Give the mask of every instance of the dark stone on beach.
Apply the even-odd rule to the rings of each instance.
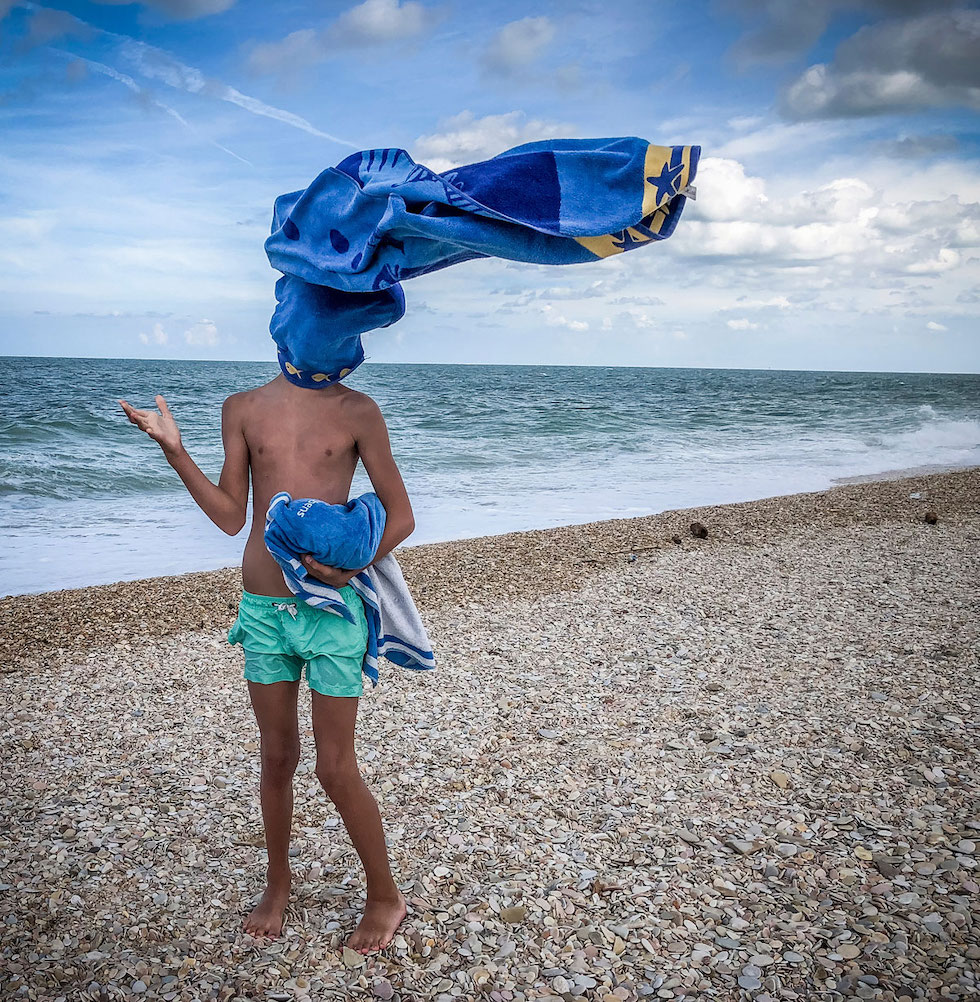
[[[876,853],[872,855],[873,864],[880,873],[888,879],[898,876],[901,871],[901,858],[894,858],[882,853]]]
[[[693,537],[704,539],[703,538],[707,538],[708,532],[705,526],[699,522],[693,522],[690,526],[690,531]]]
[[[671,537],[672,541],[676,544],[680,544],[682,540],[680,536],[675,534]]]
[[[937,514],[933,511],[927,511],[924,516],[924,521],[928,524],[933,525],[937,524],[938,520]]]

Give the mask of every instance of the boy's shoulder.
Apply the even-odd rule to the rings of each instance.
[[[367,393],[339,384],[329,391],[333,403],[347,412],[356,419],[367,419],[381,417],[381,409],[375,400]],[[243,408],[260,407],[267,405],[274,406],[280,398],[277,389],[271,383],[230,394],[223,403],[223,409],[233,412]]]
[[[349,387],[342,387],[346,392],[341,395],[339,399],[345,406],[356,412],[366,415],[380,413],[380,407],[372,397],[362,391],[356,390]]]

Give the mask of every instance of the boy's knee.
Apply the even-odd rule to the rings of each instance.
[[[329,793],[333,790],[342,790],[360,778],[356,760],[353,754],[347,754],[337,755],[320,753],[317,758],[316,775],[324,790]]]
[[[284,777],[291,777],[295,772],[298,766],[300,758],[300,748],[292,746],[277,746],[267,747],[263,746],[261,754],[262,772],[268,775]]]

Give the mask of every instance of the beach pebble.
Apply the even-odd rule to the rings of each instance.
[[[342,952],[342,959],[345,966],[349,968],[363,966],[366,960],[365,956],[345,945]]]

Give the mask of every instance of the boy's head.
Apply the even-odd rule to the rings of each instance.
[[[405,314],[405,301],[402,289],[398,284],[374,292],[354,293],[312,284],[290,275],[284,275],[277,281],[275,289],[277,305],[270,323],[270,332],[278,347],[278,360],[286,379],[297,385],[309,388],[324,388],[343,379],[365,360],[360,336],[365,332],[393,324]]]

